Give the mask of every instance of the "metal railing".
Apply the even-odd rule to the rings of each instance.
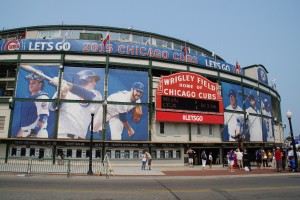
[[[20,158],[9,158],[5,164],[5,158],[0,158],[0,172],[10,172],[23,173],[29,175],[33,173],[56,174],[64,174],[69,177],[73,174],[87,174],[89,164],[89,160],[71,160],[69,159],[59,160],[54,164],[52,159],[44,159],[32,158],[28,159]],[[109,171],[107,168],[107,164],[103,163],[99,160],[93,160],[92,166],[94,174],[101,175],[105,175],[103,174],[109,175]]]

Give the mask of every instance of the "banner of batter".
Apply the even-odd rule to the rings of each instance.
[[[263,141],[266,142],[274,142],[273,121],[272,118],[272,110],[271,99],[269,95],[262,93],[261,94],[261,107],[263,118]]]
[[[242,87],[238,85],[224,82],[222,82],[222,94],[225,112],[224,113],[224,120],[223,137],[223,141],[236,141],[237,135],[240,134],[244,134],[243,130],[244,126],[240,126],[243,124],[244,117],[243,112],[243,102]]]
[[[59,107],[60,113],[59,111],[58,131],[57,138],[80,139],[90,139],[91,109],[94,108],[95,112],[93,124],[94,136],[95,139],[100,139],[102,129],[103,113],[103,107],[101,103],[97,102],[93,103],[87,101],[103,101],[105,69],[101,68],[72,67],[64,66],[64,71],[62,79],[59,82],[59,77],[54,78],[51,83],[55,85],[60,85],[60,96],[61,102],[58,106],[55,102],[51,103],[50,108],[51,111],[55,111]],[[55,99],[59,96],[56,92],[52,98]],[[75,100],[78,102],[67,102],[63,100]]]
[[[59,66],[38,66],[20,65],[18,73],[13,114],[13,118],[12,127],[11,137],[28,137],[49,138],[53,138],[54,134],[55,122],[55,115],[50,115],[49,110],[49,105],[51,101],[48,97],[53,95],[56,90],[56,86],[51,84],[52,77],[58,76],[59,70]],[[26,100],[19,101],[20,98],[26,98]]]
[[[255,141],[255,142],[263,140],[262,129],[261,107],[261,99],[260,92],[253,89],[248,88],[244,88],[244,93],[246,112],[250,114],[249,115],[247,122],[247,128],[249,132],[249,141],[251,142]]]
[[[148,140],[148,107],[139,105],[139,103],[148,103],[148,72],[130,71],[114,69],[110,69],[108,75],[108,99],[106,120],[107,122],[107,133],[106,138],[109,140]],[[133,117],[137,111],[142,113],[138,119],[133,119],[136,117]],[[109,102],[122,102],[125,104],[111,103]]]

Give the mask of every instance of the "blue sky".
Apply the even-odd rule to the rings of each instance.
[[[300,1],[296,0],[255,0],[249,1],[233,0],[229,1],[223,0],[169,0],[128,0],[124,1],[110,0],[86,0],[82,1],[70,0],[58,0],[44,1],[28,0],[24,1],[8,0],[0,0],[1,5],[0,20],[0,28],[9,29],[29,26],[66,24],[71,25],[93,25],[126,28],[131,27],[138,30],[156,33],[186,40],[216,53],[229,63],[234,64],[237,59],[242,67],[257,64],[263,64],[269,72],[269,79],[276,79],[277,90],[281,96],[281,107],[283,122],[287,124],[285,131],[285,136],[289,135],[289,128],[286,113],[289,109],[293,114],[292,119],[294,136],[300,134],[300,109],[300,88],[300,79],[299,75],[300,67],[297,61],[300,50]]]

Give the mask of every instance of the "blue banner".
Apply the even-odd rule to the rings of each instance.
[[[126,55],[133,56],[146,57],[180,62],[184,62],[197,65],[200,67],[211,68],[219,70],[243,75],[244,74],[243,70],[236,70],[236,67],[234,65],[224,62],[219,61],[209,57],[192,54],[188,53],[185,57],[183,52],[179,50],[173,50],[164,48],[160,48],[155,46],[145,45],[130,43],[126,43],[110,41],[104,45],[102,41],[82,40],[68,40],[64,41],[56,39],[28,39],[24,40],[0,40],[0,52],[7,51],[38,51],[36,52],[47,51],[51,52],[58,51],[71,52],[94,53],[108,53],[120,55]]]

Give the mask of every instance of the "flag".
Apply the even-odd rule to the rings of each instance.
[[[106,37],[103,41],[103,45],[106,46],[107,41],[111,40],[110,39],[110,37],[109,32]]]
[[[67,38],[68,32],[70,31],[67,31],[64,36],[62,42],[62,43],[66,43],[65,42]]]
[[[188,49],[185,47],[184,46],[182,50],[183,52],[185,58],[188,52],[189,53]]]
[[[237,60],[236,63],[236,64],[234,68],[234,72],[237,74],[241,74],[241,68]]]
[[[24,32],[20,37],[19,39],[22,40],[20,39],[25,39],[26,35],[26,32]]]
[[[145,43],[145,44],[150,45],[151,43],[151,38],[149,38]]]

